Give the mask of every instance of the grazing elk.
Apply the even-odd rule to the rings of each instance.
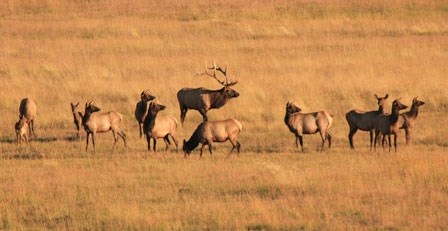
[[[389,151],[391,150],[391,139],[390,134],[394,135],[394,143],[395,153],[397,150],[397,137],[399,129],[399,115],[400,117],[399,111],[407,108],[407,106],[401,103],[399,98],[393,101],[391,114],[386,114],[377,116],[374,122],[375,135],[374,148],[376,151],[376,145],[380,137],[380,135],[384,136],[388,135]],[[382,141],[383,148],[384,146],[385,136]]]
[[[321,151],[323,150],[324,146],[326,140],[328,140],[328,147],[331,148],[331,140],[332,136],[329,132],[329,128],[331,127],[333,120],[332,115],[325,111],[321,111],[308,113],[301,113],[301,109],[292,102],[288,102],[286,105],[286,111],[284,121],[287,126],[291,132],[295,135],[296,139],[296,145],[298,149],[298,141],[300,142],[301,148],[303,153],[303,134],[314,134],[319,132],[322,140]]]
[[[401,125],[400,129],[405,129],[406,143],[407,145],[411,143],[411,131],[417,119],[419,107],[425,104],[425,102],[419,100],[415,97],[412,102],[411,108],[410,111],[400,114],[400,118],[402,126]]]
[[[37,111],[37,109],[36,105],[34,101],[28,98],[25,98],[21,100],[19,108],[19,112],[23,117],[26,121],[28,123],[29,135],[34,135],[34,119],[36,115]]]
[[[19,115],[19,120],[15,125],[15,131],[17,140],[17,144],[21,144],[24,140],[27,144],[28,142],[28,127],[29,125],[27,121],[23,116],[24,115]]]
[[[346,119],[349,126],[349,132],[348,136],[351,149],[354,149],[353,138],[358,129],[362,131],[369,131],[370,135],[370,149],[373,145],[373,138],[374,122],[376,117],[385,113],[384,109],[386,102],[387,97],[388,99],[388,93],[383,97],[378,97],[375,93],[375,98],[377,99],[378,109],[377,111],[363,111],[354,109],[346,113]]]
[[[141,100],[136,104],[135,113],[135,117],[138,123],[140,135],[140,139],[142,137],[143,133],[143,124],[145,120],[147,113],[148,102],[155,99],[156,97],[152,95],[149,89],[147,90],[142,91],[141,96]]]
[[[170,144],[169,135],[173,140],[176,147],[176,152],[178,149],[178,142],[176,137],[177,129],[177,120],[173,116],[167,115],[159,115],[158,117],[158,112],[165,109],[167,107],[156,102],[150,102],[148,107],[148,111],[144,123],[144,132],[146,136],[147,140],[148,151],[150,151],[150,145],[151,137],[153,140],[153,149],[156,153],[156,140],[162,137],[166,145],[165,152],[168,150],[168,145]]]
[[[100,108],[96,106],[94,102],[90,101],[90,102],[85,104],[85,111],[84,115],[82,119],[82,123],[87,134],[86,145],[86,150],[87,152],[89,141],[89,136],[92,136],[92,140],[94,151],[95,149],[95,135],[98,133],[102,133],[112,131],[114,138],[113,150],[117,142],[119,135],[123,140],[125,148],[126,146],[126,134],[122,131],[120,127],[122,119],[122,115],[117,112],[113,111],[105,112],[99,112]]]
[[[71,101],[71,108],[73,116],[73,121],[76,127],[77,131],[77,136],[79,139],[80,135],[80,130],[82,123],[83,114],[82,113],[78,111],[77,107],[79,106],[79,102],[75,104],[74,105]]]
[[[188,141],[183,140],[183,149],[185,157],[191,153],[201,142],[202,146],[200,152],[200,157],[202,157],[203,147],[208,144],[210,154],[212,154],[212,142],[224,142],[229,140],[233,147],[232,148],[229,154],[236,148],[239,154],[241,145],[237,140],[239,134],[242,130],[242,124],[238,120],[234,119],[228,119],[221,121],[203,122],[198,126]]]
[[[215,65],[212,67],[205,67],[205,71],[202,73],[197,72],[196,76],[201,75],[205,75],[209,76],[213,78],[224,87],[218,90],[211,90],[204,88],[183,88],[177,92],[177,96],[180,108],[181,114],[181,122],[183,125],[188,109],[197,110],[202,116],[204,122],[208,120],[207,113],[209,110],[219,108],[225,105],[230,99],[239,97],[239,93],[230,87],[238,83],[237,81],[233,81],[229,83],[227,79],[227,68],[223,69]],[[222,81],[218,79],[216,75],[217,70],[225,76],[225,80]],[[213,73],[209,73],[206,69],[213,70]]]

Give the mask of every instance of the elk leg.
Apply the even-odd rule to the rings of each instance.
[[[124,146],[127,147],[126,135],[123,131],[119,130],[121,131],[118,131],[118,134],[122,139],[124,143]]]
[[[388,136],[389,148],[389,153],[391,150],[391,145],[392,147],[391,138],[390,134],[386,135]]]
[[[301,147],[302,152],[304,152],[303,145],[303,137],[300,135],[298,136]]]
[[[348,136],[351,149],[354,149],[353,138],[354,134],[358,131],[357,130],[356,128],[350,128],[349,134]]]
[[[208,144],[210,155],[212,155],[212,144],[211,143],[213,142],[208,142]]]
[[[376,151],[376,143],[377,145],[379,131],[375,130],[374,146],[374,151]]]
[[[237,153],[239,154],[240,153],[240,149],[241,145],[238,141],[236,141],[237,147]]]
[[[396,153],[397,151],[397,134],[394,134],[394,147]]]
[[[326,132],[319,131],[321,138],[322,142],[320,151],[322,152],[324,148],[324,146],[327,136],[326,137]]]
[[[112,134],[113,134],[114,141],[112,149],[113,151],[118,140],[118,136],[114,130],[112,130]]]
[[[142,132],[143,134],[142,129],[142,123],[138,122],[139,130],[139,134],[140,136],[138,137],[142,138]]]
[[[178,152],[178,142],[176,138],[176,137],[171,134],[170,135],[172,139],[175,144],[176,148],[176,152]]]
[[[165,154],[167,152],[169,144],[170,144],[170,142],[168,138],[168,135],[163,138],[163,139],[166,146],[165,150]]]
[[[208,120],[208,118],[206,113],[208,112],[204,109],[200,109],[199,111],[203,118],[203,122],[209,121]]]
[[[406,145],[409,145],[410,143],[410,134],[411,136],[410,132],[411,134],[411,129],[409,128],[405,128],[405,133],[406,141]]]
[[[91,134],[92,140],[92,141],[94,152],[96,151],[95,144],[95,133],[93,133]]]
[[[151,146],[150,144],[151,140],[151,137],[148,135],[146,135],[147,140],[147,144],[148,152],[152,151],[151,150]]]
[[[232,144],[232,148],[229,153],[229,156],[231,154],[236,147],[236,143],[231,139],[229,139],[230,143]]]
[[[369,131],[370,139],[370,149],[372,149],[373,139],[373,130],[371,130]],[[375,135],[375,140],[377,137],[375,133]]]
[[[153,150],[155,154],[156,152],[156,145],[157,141],[156,143],[157,138],[155,136],[153,139]]]
[[[201,148],[200,151],[200,159],[202,157],[203,149],[206,144],[207,143],[203,143]]]
[[[331,148],[332,138],[331,134],[327,132],[328,147],[330,149]]]
[[[92,133],[87,132],[86,143],[86,152],[88,150],[89,138],[91,134]]]

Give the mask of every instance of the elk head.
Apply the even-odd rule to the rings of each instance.
[[[412,106],[416,106],[417,107],[421,106],[425,104],[426,103],[417,99],[419,97],[415,97],[412,102]]]
[[[297,106],[292,102],[288,102],[286,105],[286,111],[288,114],[300,112],[303,110]]]
[[[222,90],[226,96],[226,98],[235,98],[239,96],[239,93],[230,87],[235,85],[239,82],[237,81],[233,81],[229,82],[227,76],[227,67],[223,68],[219,66],[216,65],[216,62],[213,62],[213,66],[211,67],[207,67],[207,64],[206,64],[204,72],[198,72],[197,71],[196,76],[201,75],[205,75],[214,78],[217,82],[223,86]],[[220,81],[216,75],[217,71],[224,75],[225,79]],[[208,70],[212,70],[212,73],[209,73]]]
[[[141,100],[144,101],[150,101],[155,99],[156,97],[152,95],[150,91],[149,90],[149,89],[142,91],[141,96]]]
[[[149,113],[154,113],[154,114],[158,113],[158,112],[166,109],[166,106],[158,103],[159,102],[151,102],[149,105],[148,109]]]
[[[387,97],[388,99],[388,95],[387,93],[384,97],[380,97],[376,94],[374,95],[377,100],[377,102],[378,106],[382,106],[384,107]]]
[[[22,127],[23,127],[26,122],[26,119],[22,116],[24,115],[19,115],[19,120],[15,125],[15,129],[17,133]]]
[[[71,105],[71,109],[73,113],[76,113],[77,108],[79,104],[79,102],[75,104],[71,103],[70,103]]]
[[[85,114],[96,112],[97,112],[101,110],[96,104],[94,101],[91,101],[85,104]]]
[[[398,110],[399,111],[407,108],[408,107],[400,102],[401,98],[397,98],[399,99],[395,99],[393,102],[392,106],[393,110],[394,108]]]

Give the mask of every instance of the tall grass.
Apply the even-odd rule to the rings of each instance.
[[[446,186],[447,109],[448,5],[442,1],[237,1],[137,1],[117,0],[95,1],[32,1],[6,0],[0,7],[0,132],[1,178],[0,215],[4,228],[19,229],[39,228],[96,229],[282,229],[396,229],[442,229],[447,226]],[[240,157],[224,160],[220,153],[228,152],[227,145],[216,145],[218,156],[201,161],[181,159],[179,154],[146,158],[145,142],[139,139],[133,112],[141,91],[148,88],[168,107],[165,113],[180,117],[175,93],[184,86],[220,88],[216,81],[193,75],[213,60],[228,67],[229,75],[239,81],[235,88],[242,95],[221,109],[209,111],[209,118],[214,120],[232,117],[243,121],[241,141],[244,152]],[[421,109],[413,137],[414,147],[403,147],[405,136],[401,134],[398,155],[368,153],[368,135],[358,132],[355,137],[356,153],[348,152],[347,129],[344,115],[349,109],[376,110],[374,95],[386,93],[410,106],[413,97],[417,96],[426,103]],[[111,134],[98,135],[97,153],[84,153],[84,142],[76,142],[69,103],[79,101],[82,105],[93,98],[104,111],[115,110],[124,115],[124,128],[131,140],[126,151],[120,145],[110,158]],[[325,154],[314,153],[320,141],[318,136],[304,137],[306,155],[296,154],[293,136],[283,124],[285,102],[295,100],[305,112],[325,109],[336,117],[333,128],[334,148]],[[15,147],[13,125],[17,119],[19,101],[26,96],[37,102],[36,137],[27,147]],[[201,120],[199,113],[190,110],[184,128],[179,128],[180,138],[187,138]]]

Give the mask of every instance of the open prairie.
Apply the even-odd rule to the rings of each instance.
[[[448,230],[448,90],[448,2],[435,0],[423,1],[289,1],[283,0],[261,1],[224,0],[220,1],[153,1],[107,0],[101,1],[5,0],[0,6],[0,229],[22,230],[37,229],[78,229],[235,230],[322,230],[370,229],[391,230]],[[171,145],[169,153],[163,153],[164,142],[158,141],[158,154],[146,153],[146,140],[140,139],[134,111],[142,90],[149,89],[167,109],[160,113],[173,115],[180,121],[176,92],[183,87],[221,88],[214,79],[194,75],[214,60],[228,68],[229,78],[239,81],[233,88],[241,94],[222,108],[208,112],[210,120],[234,118],[243,123],[241,155],[227,156],[231,143],[215,144],[212,157],[206,152],[200,160],[197,150],[187,159]],[[405,146],[404,130],[399,133],[398,153],[381,150],[370,152],[368,133],[358,131],[354,137],[356,150],[350,151],[345,113],[351,109],[377,110],[375,94],[390,94],[385,112],[390,112],[393,99],[402,97],[402,103],[410,106],[415,95],[424,102],[412,135],[412,145]],[[85,131],[78,141],[69,102],[80,102],[80,111],[89,100],[94,100],[105,111],[115,110],[123,114],[123,128],[129,139],[127,150],[120,142],[112,153],[112,133],[97,135],[96,151],[85,152]],[[293,135],[284,124],[285,104],[293,100],[306,112],[327,110],[334,116],[332,148],[319,153],[320,135],[304,136],[305,153],[297,151]],[[18,119],[20,99],[31,97],[37,103],[36,134],[28,145],[16,145],[14,126]],[[178,126],[179,139],[188,139],[202,119],[197,111],[189,111],[184,126]]]

